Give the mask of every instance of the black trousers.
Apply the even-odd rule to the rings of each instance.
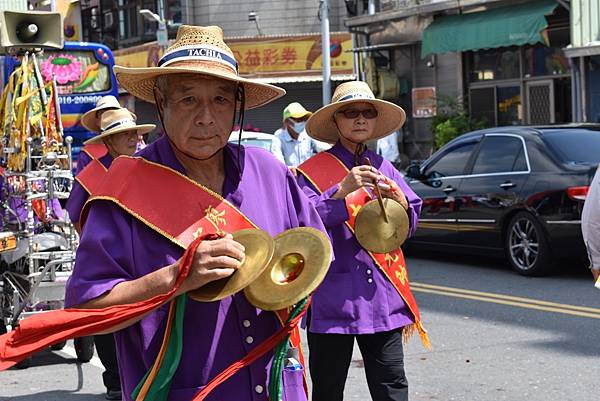
[[[102,375],[104,384],[107,390],[116,390],[120,391],[121,389],[120,379],[116,354],[115,340],[113,334],[94,335],[94,342],[98,356],[102,363],[105,369]]]
[[[402,335],[401,329],[392,331],[361,335],[329,334],[320,334],[308,332],[309,358],[309,366],[311,379],[313,384],[312,395],[312,401],[343,401],[343,393],[350,363],[355,337],[363,358],[368,386],[373,401],[408,401],[408,384],[404,369]]]

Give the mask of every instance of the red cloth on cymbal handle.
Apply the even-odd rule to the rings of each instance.
[[[68,309],[46,312],[23,319],[15,330],[0,336],[0,371],[8,369],[29,356],[51,345],[68,339],[96,334],[110,329],[153,310],[167,302],[178,289],[188,274],[197,248],[203,240],[211,240],[221,238],[213,233],[196,239],[188,246],[183,256],[175,285],[170,291],[147,300],[129,304],[118,305],[100,309]]]

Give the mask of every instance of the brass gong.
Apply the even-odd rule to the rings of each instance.
[[[397,202],[388,198],[379,198],[370,201],[360,209],[356,218],[355,225],[355,234],[358,241],[362,247],[369,251],[376,253],[387,253],[400,247],[407,238],[409,229],[409,220],[406,210]]]
[[[245,247],[245,256],[239,269],[230,276],[222,279],[211,282],[195,290],[188,292],[188,295],[193,299],[200,302],[207,302],[218,301],[236,293],[247,286],[261,275],[268,265],[273,256],[274,250],[274,239],[266,232],[259,229],[244,229],[233,234],[233,239],[241,244]]]
[[[275,251],[270,264],[257,279],[245,288],[244,292],[249,302],[260,309],[271,311],[283,309],[295,304],[313,292],[323,280],[331,262],[331,246],[328,237],[319,230],[308,227],[301,227],[288,230],[274,237]]]

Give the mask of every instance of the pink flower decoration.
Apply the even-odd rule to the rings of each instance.
[[[80,80],[82,71],[81,72],[82,64],[74,57],[67,54],[51,55],[47,60],[42,63],[41,70],[44,80],[48,81],[52,79],[53,75],[56,76],[57,84],[64,85],[70,82],[77,82]]]

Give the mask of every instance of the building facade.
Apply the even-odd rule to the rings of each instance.
[[[563,50],[570,42],[569,11],[562,0],[463,0],[459,2],[447,0],[380,0],[374,13],[350,17],[345,23],[352,32],[361,32],[366,43],[361,53],[364,60],[381,56],[389,61],[389,67],[408,88],[395,101],[405,108],[409,117],[403,133],[402,147],[408,159],[420,159],[429,156],[434,149],[434,140],[431,127],[433,118],[454,102],[461,103],[471,118],[484,121],[490,126],[530,124],[547,124],[573,121],[572,85],[573,63],[566,57]],[[367,65],[361,75],[372,74]]]
[[[576,121],[600,123],[600,1],[594,0],[572,0],[570,4],[571,16],[571,43],[565,50],[565,54],[571,61],[573,65],[573,99],[574,119]]]

